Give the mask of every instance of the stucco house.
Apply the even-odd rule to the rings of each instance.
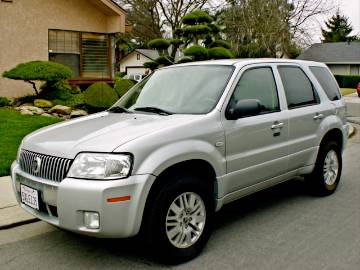
[[[302,54],[297,58],[303,60],[309,60],[313,61],[322,62],[328,65],[328,66],[335,75],[360,75],[360,42],[338,42],[334,43],[322,43],[314,44]]]
[[[149,49],[135,49],[135,50],[120,60],[119,64],[120,66],[120,72],[125,72],[127,75],[140,74],[142,75],[146,73],[146,68],[142,67],[145,62],[153,61],[156,60],[159,56],[159,55],[158,51]]]
[[[0,23],[1,27],[0,44],[0,74],[20,63],[35,60],[51,60],[67,65],[73,70],[74,77],[72,79],[72,83],[90,83],[94,81],[113,81],[115,66],[115,50],[114,33],[125,33],[125,19],[126,11],[111,0],[6,0],[0,0]],[[25,83],[11,80],[0,77],[0,96],[20,96],[25,94],[32,93],[32,88]]]

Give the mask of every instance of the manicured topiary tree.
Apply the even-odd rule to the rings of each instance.
[[[47,61],[33,61],[17,65],[16,67],[8,71],[5,71],[2,75],[3,77],[16,80],[22,80],[31,84],[37,96],[39,92],[34,81],[45,81],[49,84],[54,84],[60,81],[68,79],[72,77],[72,73],[71,69],[61,64],[53,62]]]
[[[209,55],[208,53],[208,49],[205,48],[205,47],[198,45],[194,45],[184,51],[184,55],[187,56],[191,57],[192,59],[196,61],[207,60]]]
[[[97,82],[88,87],[84,93],[84,98],[85,104],[93,108],[100,109],[104,109],[108,108],[114,104],[118,99],[118,96],[115,90],[110,87],[107,83],[103,82]]]
[[[194,60],[190,57],[187,56],[183,57],[177,61],[177,64],[186,63],[191,62]]]
[[[211,48],[208,50],[209,58],[212,59],[228,59],[233,58],[233,56],[231,52],[227,49],[222,47],[213,47],[215,48]]]
[[[117,78],[115,82],[114,89],[115,90],[119,97],[121,97],[131,88],[136,84],[131,80],[119,78]]]
[[[158,38],[160,39],[154,39],[148,42],[148,46],[149,48],[158,50],[160,56],[161,55],[168,54],[168,52],[167,51],[170,45],[170,42],[166,39]]]

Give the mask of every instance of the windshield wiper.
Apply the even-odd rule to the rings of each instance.
[[[132,112],[125,108],[120,106],[115,106],[113,107],[112,107],[107,110],[108,112],[119,113],[132,113]]]
[[[173,113],[156,107],[139,107],[134,109],[134,110],[137,111],[149,112],[158,114],[163,115],[172,115]]]

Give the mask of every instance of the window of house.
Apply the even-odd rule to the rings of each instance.
[[[80,47],[79,43],[80,41],[80,37],[78,32],[65,31],[53,30],[49,30],[49,60],[63,64],[71,68],[73,72],[73,77],[79,77],[80,73]]]
[[[299,67],[291,66],[280,66],[278,68],[283,84],[286,95],[288,107],[289,109],[316,104],[318,103],[316,94],[312,84],[304,72]]]
[[[239,100],[246,99],[256,99],[260,101],[262,108],[262,113],[267,113],[279,111],[279,101],[277,92],[277,88],[271,67],[263,67],[259,68],[250,69],[244,72],[235,89],[232,97],[229,104],[230,107],[235,105]]]
[[[140,60],[140,54],[137,54],[137,60]]]
[[[77,78],[79,77],[92,79],[93,78],[109,78],[111,74],[110,59],[110,55],[109,36],[106,34],[80,33],[82,32],[56,30],[49,30],[49,60],[63,64],[71,68],[73,72],[73,77]]]
[[[310,69],[320,84],[330,100],[337,100],[341,99],[341,95],[338,88],[337,84],[334,78],[326,68],[322,67],[317,67],[313,66],[315,67],[310,67]]]

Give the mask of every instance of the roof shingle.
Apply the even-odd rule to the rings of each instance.
[[[334,43],[320,43],[314,44],[296,59],[303,60],[308,60],[327,63],[340,63],[344,64],[349,63],[360,63],[360,42],[353,42],[349,43],[345,42],[338,42]]]

